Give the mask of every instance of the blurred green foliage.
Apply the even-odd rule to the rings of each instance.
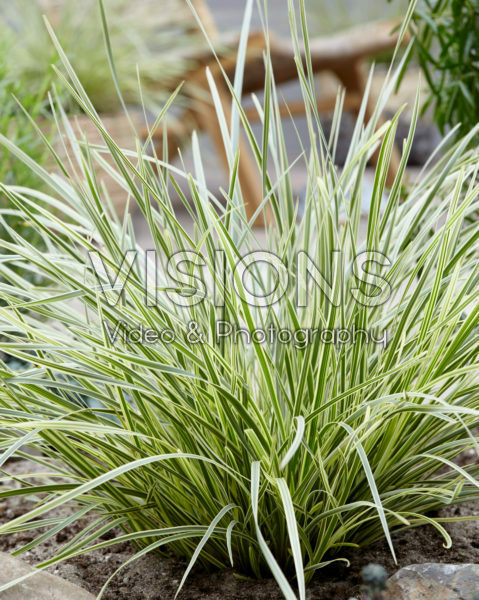
[[[459,135],[467,134],[479,121],[479,0],[420,0],[416,8],[412,26],[416,37],[416,56],[429,86],[430,94],[424,108],[432,106],[435,121],[443,134],[450,127],[460,124]]]
[[[17,75],[27,90],[37,93],[42,87],[46,74],[52,72],[51,65],[60,66],[58,56],[44,23],[44,16],[50,23],[84,88],[98,112],[114,112],[121,109],[105,47],[98,0],[17,0],[5,3],[0,0],[0,38],[6,33],[14,35],[15,41],[11,48],[11,60],[15,63]],[[127,104],[138,105],[143,100],[148,107],[156,110],[161,107],[171,93],[171,86],[191,65],[190,58],[198,48],[204,49],[204,41],[185,0],[142,0],[136,3],[129,0],[103,0],[108,21],[110,40],[121,92]],[[63,106],[70,110],[76,105],[60,85]],[[138,87],[141,79],[141,95]]]
[[[41,165],[45,163],[47,156],[47,148],[39,136],[27,115],[36,120],[43,120],[45,133],[48,138],[48,129],[49,115],[46,109],[45,90],[51,85],[51,78],[46,72],[43,84],[34,94],[31,90],[25,91],[22,81],[17,78],[15,65],[11,60],[10,53],[13,41],[10,35],[3,35],[0,42],[0,133],[17,144],[20,149],[31,158]],[[0,182],[4,184],[41,189],[41,181],[26,165],[2,146],[0,150]],[[32,244],[41,245],[41,237],[32,224],[26,222],[18,216],[16,211],[4,194],[0,190],[0,207],[7,210],[1,215],[4,221],[0,221],[0,234],[3,239],[11,239],[8,227],[23,234]]]

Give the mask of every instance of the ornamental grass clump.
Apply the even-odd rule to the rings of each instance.
[[[8,48],[8,61],[13,67],[15,77],[22,80],[23,91],[36,96],[47,91],[46,82],[50,79],[52,63],[59,66],[58,55],[43,24],[43,15],[47,15],[76,73],[94,106],[100,112],[117,112],[121,107],[111,75],[110,67],[104,49],[101,20],[97,0],[74,2],[67,0],[17,0],[11,2],[3,0],[0,9],[0,39]],[[149,108],[158,107],[168,98],[172,80],[176,81],[193,65],[195,52],[204,52],[204,41],[199,30],[194,31],[195,21],[184,0],[163,0],[160,8],[155,0],[135,2],[128,0],[105,0],[105,7],[109,15],[109,37],[115,56],[115,67],[120,81],[122,96],[128,105],[137,105],[142,97]],[[62,89],[62,104],[70,110],[76,108]],[[138,77],[142,80],[141,97],[138,86]]]
[[[479,499],[479,466],[455,460],[465,451],[478,449],[479,402],[478,373],[479,256],[477,224],[468,218],[478,209],[478,150],[469,146],[475,130],[459,141],[444,144],[411,185],[404,188],[405,170],[418,114],[417,98],[397,177],[389,191],[385,185],[399,114],[378,127],[378,119],[402,66],[390,71],[370,121],[364,122],[367,97],[359,115],[344,168],[335,168],[335,151],[343,98],[339,94],[331,138],[324,138],[307,61],[302,63],[297,28],[306,35],[304,10],[297,19],[291,3],[292,32],[310,137],[302,155],[293,161],[287,157],[279,105],[267,52],[264,104],[254,101],[263,125],[261,142],[256,141],[238,98],[245,52],[239,52],[236,85],[230,85],[233,122],[227,124],[213,78],[209,78],[230,167],[228,186],[217,195],[207,189],[199,140],[192,136],[193,174],[147,153],[149,142],[136,136],[137,152],[121,150],[106,130],[52,32],[66,75],[63,82],[105,140],[95,147],[76,137],[58,101],[51,106],[68,141],[70,165],[58,160],[59,174],[52,174],[33,161],[4,136],[0,141],[43,181],[47,191],[1,183],[0,187],[15,209],[35,223],[46,249],[40,253],[0,217],[9,234],[0,241],[11,257],[1,262],[0,350],[31,363],[21,374],[0,363],[0,464],[16,455],[42,464],[42,473],[16,479],[15,488],[0,493],[41,498],[30,512],[0,526],[2,535],[31,528],[41,531],[22,551],[44,542],[75,521],[89,524],[39,568],[93,550],[129,540],[138,547],[130,562],[147,553],[169,551],[189,560],[180,588],[194,565],[219,568],[232,565],[236,572],[258,577],[274,575],[286,599],[305,598],[305,584],[329,562],[346,559],[347,552],[385,537],[394,556],[393,531],[421,525],[434,526],[451,546],[443,517],[432,516],[439,508]],[[247,135],[263,181],[266,242],[260,246],[253,220],[247,221],[237,176],[239,132]],[[149,249],[138,246],[130,215],[117,218],[95,176],[95,164],[103,165],[141,211],[154,243]],[[361,226],[361,207],[367,161],[378,149],[379,155],[365,228]],[[296,161],[306,162],[307,186],[300,219],[289,172]],[[47,286],[37,287],[10,265],[13,260],[39,272]],[[195,226],[189,234],[178,217],[173,192],[185,205]],[[95,406],[81,404],[79,397],[94,399]],[[68,516],[50,511],[71,506]],[[171,101],[156,120],[160,127]],[[247,40],[247,18],[241,36]]]

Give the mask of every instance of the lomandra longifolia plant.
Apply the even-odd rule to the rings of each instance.
[[[405,171],[420,103],[415,102],[408,139],[401,140],[402,160],[393,186],[385,185],[399,114],[380,126],[377,121],[399,73],[391,68],[371,118],[365,123],[365,97],[343,169],[335,167],[335,151],[343,98],[339,96],[330,140],[323,137],[308,60],[299,59],[307,28],[303,5],[298,15],[290,3],[292,34],[310,138],[300,158],[288,159],[270,61],[266,51],[265,102],[254,101],[262,124],[261,142],[256,141],[239,99],[249,18],[242,29],[235,86],[231,83],[232,121],[227,123],[213,77],[208,76],[230,166],[228,186],[217,195],[207,189],[199,140],[192,137],[193,174],[147,153],[149,142],[136,136],[137,152],[119,149],[91,104],[51,30],[64,69],[59,76],[102,136],[103,144],[93,146],[74,133],[58,101],[51,102],[70,154],[63,163],[53,150],[60,172],[53,174],[29,159],[4,136],[0,142],[44,182],[49,192],[1,184],[15,211],[40,231],[46,250],[40,253],[2,219],[12,241],[0,241],[10,257],[0,263],[2,350],[30,364],[22,374],[0,365],[0,463],[15,455],[40,463],[44,475],[24,476],[7,492],[36,498],[34,509],[1,526],[2,535],[33,527],[41,532],[25,551],[77,521],[85,528],[39,568],[96,548],[131,540],[139,550],[130,561],[152,551],[170,551],[189,560],[180,589],[193,565],[234,568],[237,573],[275,577],[286,599],[305,598],[305,583],[329,561],[344,560],[348,551],[385,537],[394,556],[393,530],[425,524],[436,528],[452,544],[441,518],[430,516],[444,506],[479,499],[479,465],[455,461],[464,451],[477,450],[479,267],[477,224],[469,219],[478,209],[478,151],[468,147],[475,130],[453,145],[449,137],[407,189]],[[239,132],[248,137],[263,182],[266,242],[259,244],[253,218],[247,221],[237,174]],[[97,166],[104,166],[142,213],[151,234],[151,249],[137,245],[130,216],[115,217],[95,175]],[[301,218],[289,173],[296,160],[307,165],[307,189]],[[365,230],[360,223],[366,164],[379,149]],[[195,225],[189,234],[177,216],[173,193],[182,200]],[[49,285],[37,288],[13,266],[20,264],[40,274]],[[161,125],[174,94],[154,126]],[[71,512],[52,512],[57,507],[71,507]]]

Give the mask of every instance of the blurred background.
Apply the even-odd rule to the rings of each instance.
[[[94,106],[120,146],[134,148],[128,122],[121,108],[105,48],[98,0],[75,2],[66,0],[0,0],[0,131],[38,161],[49,164],[48,156],[20,106],[33,117],[56,147],[62,148],[52,126],[49,91],[60,101],[73,125],[83,131],[93,143],[98,137],[51,65],[61,69],[59,58],[43,21],[46,15]],[[214,62],[203,35],[185,0],[104,0],[118,83],[135,124],[140,130],[153,121],[178,83],[186,79],[186,85],[176,99],[168,127],[169,159],[193,169],[189,143],[193,129],[198,131],[209,185],[213,191],[226,184],[215,127],[198,111],[198,97],[191,91],[198,82],[198,74]],[[423,110],[409,164],[409,173],[412,177],[436,147],[440,136],[460,122],[464,128],[477,121],[479,89],[477,70],[477,12],[469,1],[442,0],[428,3],[420,1],[412,24],[417,40],[402,75],[401,85],[387,102],[383,117],[390,118],[401,105],[407,104],[398,125],[398,147],[407,134],[410,115],[418,87],[422,89]],[[375,37],[383,39],[403,18],[409,6],[408,0],[305,0],[309,33],[318,52],[339,57],[339,68],[317,68],[316,79],[317,100],[335,97],[339,88],[356,76],[358,64],[363,84],[373,63],[372,102],[380,90],[393,52],[394,42],[375,44]],[[233,63],[246,3],[233,0],[192,0],[218,54]],[[268,28],[278,41],[278,65],[274,76],[279,78],[291,60],[290,26],[287,0],[268,0]],[[294,117],[286,114],[283,120],[289,161],[293,161],[303,151],[302,140],[306,138],[304,117],[294,111]],[[363,87],[352,86],[350,109],[345,111],[339,137],[336,158],[339,167],[344,159],[355,122],[356,99]],[[32,176],[3,148],[0,152],[0,179],[22,185],[32,185]],[[300,98],[298,78],[286,77],[281,93],[286,103],[292,104]],[[295,194],[300,200],[305,180],[305,162],[300,160],[292,173]],[[106,180],[107,189],[115,206],[121,211],[126,201],[122,191]],[[253,9],[251,31],[264,29],[263,1]],[[326,136],[331,127],[332,111],[322,106],[321,119]],[[259,64],[253,60],[246,70],[245,81],[253,75]],[[355,47],[366,49],[358,60],[352,58]],[[261,85],[251,86],[261,104]],[[245,107],[253,105],[249,93],[244,96]],[[252,37],[248,46],[253,52],[256,39]],[[163,140],[157,139],[157,148],[164,149]],[[260,136],[261,125],[255,124],[254,131]],[[262,49],[260,44],[256,51],[260,61]],[[203,98],[203,109],[212,100]],[[294,0],[295,9],[299,14],[299,1]]]
[[[405,13],[408,4],[407,0],[390,1],[384,0],[373,2],[366,0],[306,0],[305,4],[308,16],[310,31],[311,36],[328,35],[346,28],[381,19],[400,19]],[[233,0],[205,0],[220,28],[238,28],[243,18],[244,3]],[[271,29],[289,37],[289,26],[287,0],[268,0],[269,18],[269,24]],[[256,9],[252,22],[258,27],[261,27],[261,20]]]

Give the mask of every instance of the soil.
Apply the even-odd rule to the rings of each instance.
[[[346,600],[360,593],[360,571],[363,566],[372,562],[384,565],[391,576],[399,568],[415,563],[433,562],[462,563],[479,563],[479,521],[465,521],[445,525],[453,540],[453,548],[448,550],[444,548],[442,538],[433,527],[422,527],[394,534],[393,539],[398,558],[398,566],[394,565],[386,543],[381,542],[349,554],[350,567],[343,566],[339,563],[321,570],[309,586],[307,596],[309,600]],[[113,579],[104,595],[104,600],[173,600],[186,566],[185,562],[172,557],[168,558],[152,555],[147,555],[126,567]],[[178,600],[282,600],[283,596],[274,580],[252,581],[237,578],[231,570],[207,573],[196,570],[191,573]],[[51,567],[49,571],[78,585],[96,595],[109,576],[133,554],[135,548],[125,543],[71,559],[64,563]],[[80,531],[85,521],[67,528],[45,543],[20,556],[28,562],[34,565],[50,556],[64,543]],[[9,498],[0,501],[0,523],[4,523],[24,513],[32,507],[32,503],[22,498]],[[35,538],[32,532],[24,531],[0,537],[0,551],[12,552]],[[451,516],[479,515],[479,502],[446,509],[439,513],[440,517]],[[8,462],[5,469],[10,475],[31,472],[37,468],[33,463],[22,459]],[[62,509],[60,514],[65,515],[69,509]]]

